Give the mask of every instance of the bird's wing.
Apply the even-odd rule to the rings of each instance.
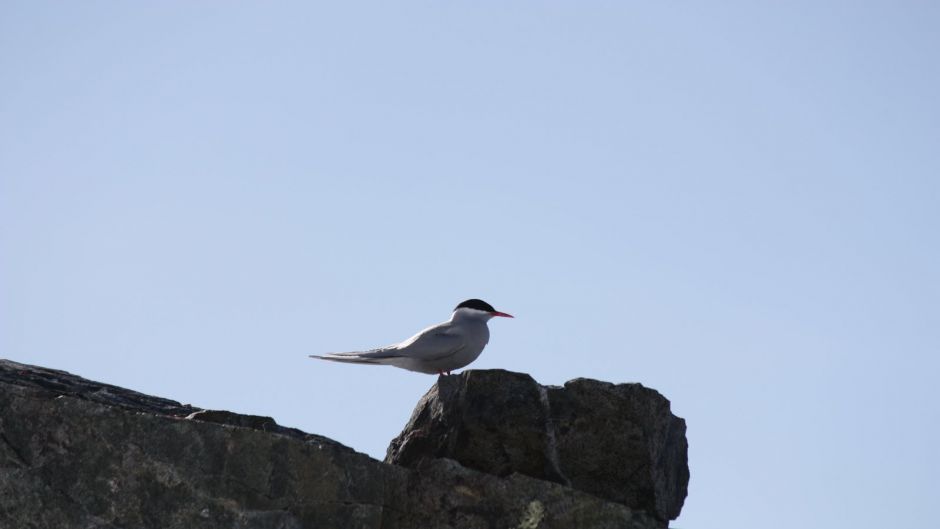
[[[458,352],[466,346],[465,336],[448,321],[423,330],[402,343],[384,350],[384,353],[390,356],[399,356],[429,361],[445,358]]]
[[[310,355],[311,357],[353,363],[382,363],[380,360],[405,357],[429,361],[448,357],[456,353],[465,347],[465,337],[449,321],[427,328],[401,343],[371,350],[339,353],[329,353],[325,355]]]

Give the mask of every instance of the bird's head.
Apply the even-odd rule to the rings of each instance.
[[[485,321],[495,317],[504,317],[513,318],[512,315],[495,310],[493,306],[479,299],[469,299],[457,305],[454,310],[454,318],[462,317],[483,319]]]

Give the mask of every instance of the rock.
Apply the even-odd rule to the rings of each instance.
[[[381,463],[330,439],[277,425],[274,419],[201,409],[87,380],[62,372],[0,360],[0,527],[28,529],[74,527],[93,529],[142,528],[256,528],[260,529],[341,528],[556,528],[579,527],[644,529],[663,528],[665,524],[647,514],[565,486],[518,474],[500,477],[470,469],[448,459],[426,459],[407,468]]]
[[[686,495],[689,477],[684,420],[671,414],[669,401],[657,392],[637,384],[613,384],[586,379],[571,380],[562,387],[540,386],[529,375],[499,370],[468,370],[458,375],[442,377],[420,401],[404,430],[389,446],[385,462],[413,468],[427,461],[442,458],[452,459],[467,467],[498,476],[507,476],[517,473],[562,484],[649,513],[664,522],[678,517]]]

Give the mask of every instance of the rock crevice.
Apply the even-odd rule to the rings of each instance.
[[[571,486],[571,482],[560,469],[556,437],[556,429],[551,410],[551,404],[548,397],[548,392],[546,386],[539,386],[539,400],[542,405],[545,418],[546,446],[546,457],[549,467],[549,475],[560,477],[562,483],[567,486]]]

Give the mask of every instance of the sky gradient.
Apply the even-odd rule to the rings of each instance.
[[[934,391],[940,367],[940,4],[929,2],[637,2],[404,3],[80,2],[4,1],[0,17],[0,357],[54,368],[203,407],[274,416],[279,423],[325,435],[380,459],[434,378],[397,369],[316,362],[306,355],[387,345],[446,318],[459,301],[478,296],[517,318],[490,322],[491,343],[472,367],[525,371],[545,385],[580,377],[642,383],[663,393],[689,425],[691,483],[679,529],[927,527],[940,494],[940,403]]]

